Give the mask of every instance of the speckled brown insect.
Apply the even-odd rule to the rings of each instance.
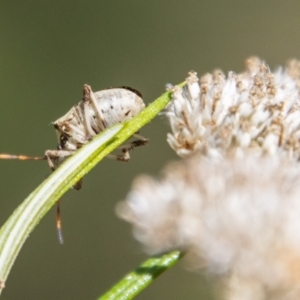
[[[65,160],[76,152],[80,148],[91,140],[93,136],[103,131],[107,128],[117,123],[121,123],[129,120],[135,116],[144,109],[145,105],[142,99],[142,95],[137,91],[128,87],[113,88],[99,91],[94,93],[89,85],[84,85],[83,90],[83,97],[81,101],[70,109],[65,115],[53,122],[58,138],[59,143],[56,150],[46,150],[44,157],[32,157],[21,155],[0,154],[1,159],[38,160],[47,160],[52,172]],[[148,139],[141,136],[136,133],[134,136],[135,140],[120,147],[123,154],[117,155],[108,155],[108,158],[115,159],[121,161],[129,161],[130,158],[129,151],[135,147],[144,145],[148,143]],[[61,243],[63,242],[61,233],[59,204],[59,200],[57,203],[57,226],[59,234],[59,239]],[[80,190],[82,184],[81,179],[73,188]]]

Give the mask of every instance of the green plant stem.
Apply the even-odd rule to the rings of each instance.
[[[22,246],[30,233],[46,213],[59,198],[64,193],[81,178],[80,173],[87,173],[90,168],[96,164],[96,161],[102,153],[105,146],[125,125],[119,124],[110,128],[85,146],[68,159],[37,188],[21,203],[2,227],[0,233],[0,287],[3,288],[11,268]]]
[[[0,295],[2,289],[5,285],[6,280],[13,264],[22,246],[29,235],[43,217],[61,196],[93,168],[98,162],[123,143],[142,127],[149,122],[167,105],[170,100],[170,93],[168,92],[161,96],[151,104],[138,115],[127,123],[118,124],[108,129],[95,137],[92,141],[85,145],[67,160],[54,172],[21,203],[2,227],[0,231]]]
[[[182,256],[179,251],[174,251],[169,253],[158,256],[152,257],[147,260],[142,264],[135,270],[127,275],[119,282],[114,286],[105,294],[97,300],[126,300],[133,299],[137,295],[144,289],[153,282],[155,278],[178,262]]]

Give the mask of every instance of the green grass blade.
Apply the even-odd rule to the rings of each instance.
[[[14,212],[2,227],[0,231],[0,293],[5,284],[7,278],[13,264],[22,246],[29,235],[42,218],[61,196],[77,182],[81,178],[89,172],[98,162],[123,143],[142,127],[149,122],[167,105],[170,100],[170,94],[168,91],[152,103],[137,116],[127,123],[115,125],[104,132],[96,136],[92,141],[85,145],[72,156],[68,159],[25,199]]]
[[[1,229],[0,234],[0,281],[3,285],[15,260],[20,249],[30,233],[56,201],[60,197],[86,173],[95,165],[97,160],[103,157],[103,149],[107,144],[125,125],[119,124],[109,129],[102,134],[98,136],[91,142],[81,149],[68,159],[54,172],[34,191],[19,206],[13,213]]]
[[[169,253],[158,256],[152,257],[147,260],[142,264],[135,270],[127,275],[118,283],[113,287],[105,294],[97,300],[127,300],[132,299],[155,280],[159,275],[171,267],[178,262],[181,257],[181,253],[178,251],[174,251]]]

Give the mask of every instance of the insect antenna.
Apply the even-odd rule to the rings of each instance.
[[[56,221],[57,233],[58,239],[60,244],[63,244],[64,242],[62,231],[61,225],[61,221],[60,204],[60,200],[61,199],[57,200],[56,205],[57,210],[56,211]]]
[[[0,154],[0,159],[9,159],[13,160],[11,159],[22,160],[46,160],[46,159],[45,155],[44,157],[32,157],[24,155],[18,155],[4,154]]]

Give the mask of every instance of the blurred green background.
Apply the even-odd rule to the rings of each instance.
[[[108,87],[124,85],[131,86],[141,91],[147,104],[164,92],[164,85],[169,82],[176,84],[184,80],[188,71],[195,70],[201,75],[216,68],[239,71],[243,70],[244,60],[250,55],[259,55],[273,68],[291,58],[299,58],[300,1],[292,1],[156,1],[15,1],[1,0],[0,5],[0,88],[1,92],[0,129],[1,143],[0,152],[33,155],[42,155],[46,149],[55,149],[57,142],[51,122],[64,114],[81,99],[83,83],[89,83],[95,91]],[[133,239],[128,225],[115,216],[115,205],[128,193],[133,178],[142,173],[157,175],[166,163],[177,158],[165,142],[168,126],[166,121],[159,117],[142,130],[142,134],[150,139],[150,145],[135,150],[128,164],[105,160],[84,179],[84,188],[79,192],[71,190],[62,199],[63,228],[65,243],[62,247],[57,240],[55,226],[55,209],[51,210],[26,242],[11,272],[1,299],[95,299],[146,258],[139,246]],[[50,173],[46,162],[0,161],[0,194],[1,200],[0,220],[2,224],[22,200]],[[187,273],[180,265],[164,274],[137,299],[213,299],[215,292],[208,275]]]

